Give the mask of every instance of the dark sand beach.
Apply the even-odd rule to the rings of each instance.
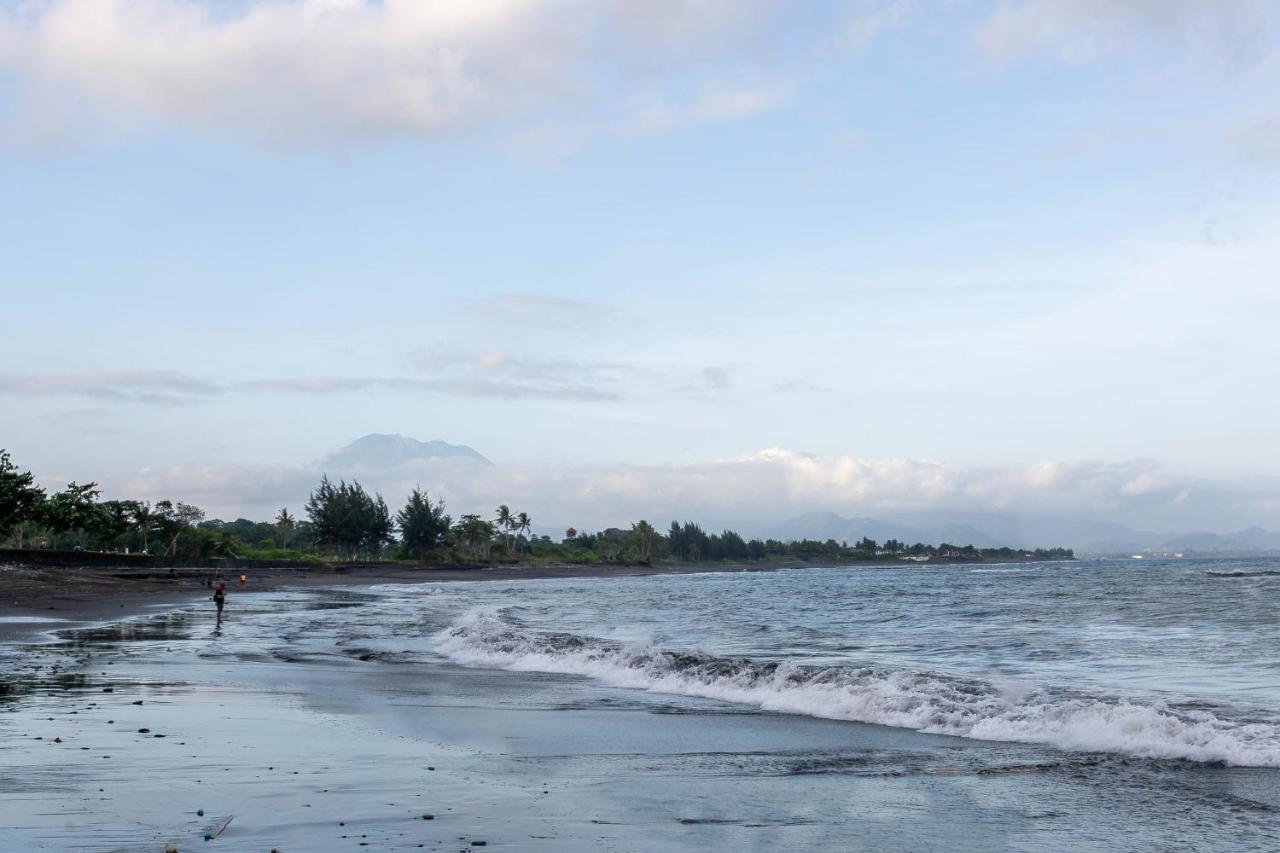
[[[420,652],[378,608],[390,600],[414,610],[413,595],[447,591],[375,585],[404,579],[354,572],[342,577],[260,578],[254,591],[233,590],[225,629],[217,632],[198,580],[120,582],[154,584],[113,597],[90,581],[54,601],[56,618],[102,621],[10,625],[49,632],[5,643],[6,689],[0,700],[0,850],[129,851],[195,850],[278,851],[412,850],[621,851],[756,850],[1050,850],[1271,849],[1280,841],[1280,785],[1274,770],[1223,767],[1187,775],[1179,762],[1148,761],[914,732],[905,729],[771,712],[719,700],[624,689],[570,674],[476,668]],[[217,840],[202,837],[228,816],[233,818]]]
[[[300,569],[243,569],[249,580],[244,586],[238,583],[239,569],[219,570],[181,568],[175,570],[43,567],[0,564],[0,641],[18,639],[59,623],[91,623],[144,613],[170,605],[189,604],[207,599],[212,592],[204,583],[215,576],[226,581],[234,593],[392,583],[441,583],[459,581],[508,581],[547,579],[631,577],[655,574],[688,574],[712,572],[767,571],[798,567],[798,563],[665,563],[658,565],[503,565],[479,567],[409,566],[387,563],[356,564]]]

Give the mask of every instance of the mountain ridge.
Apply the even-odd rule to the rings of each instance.
[[[854,542],[865,536],[880,542],[893,538],[906,543],[973,545],[980,548],[989,547],[1033,548],[1038,547],[1070,547],[1081,553],[1118,553],[1134,551],[1257,551],[1280,550],[1280,534],[1255,526],[1231,533],[1222,534],[1200,531],[1165,533],[1137,529],[1113,522],[1050,517],[1024,517],[994,513],[931,513],[880,519],[859,516],[843,517],[835,512],[807,512],[764,529],[761,534],[778,540],[806,538]]]
[[[325,457],[321,461],[322,466],[344,469],[356,468],[371,469],[391,469],[416,460],[433,459],[444,459],[468,461],[489,466],[493,463],[471,447],[464,445],[456,445],[440,440],[423,441],[397,434],[372,433],[361,437]]]

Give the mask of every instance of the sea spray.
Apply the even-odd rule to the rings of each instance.
[[[436,650],[460,664],[588,676],[614,686],[726,701],[773,711],[891,726],[931,733],[997,741],[1047,744],[1073,751],[1106,752],[1138,757],[1213,762],[1237,766],[1280,767],[1280,720],[1245,718],[1226,705],[1194,708],[1048,686],[1010,690],[977,678],[868,665],[807,665],[668,650],[651,645],[624,644],[568,633],[531,630],[504,619],[496,607],[473,608],[433,638]]]

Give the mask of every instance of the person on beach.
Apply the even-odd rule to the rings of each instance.
[[[217,627],[221,625],[226,596],[226,586],[225,582],[220,582],[212,597],[216,607],[217,613]]]

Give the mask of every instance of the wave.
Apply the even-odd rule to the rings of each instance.
[[[1271,577],[1280,576],[1280,571],[1270,570],[1258,570],[1256,571],[1207,571],[1206,575],[1213,577],[1236,578]]]
[[[1018,691],[978,679],[936,673],[858,665],[816,666],[664,650],[653,646],[625,645],[576,634],[532,631],[504,620],[495,608],[479,608],[433,636],[437,652],[466,665],[589,676],[615,686],[740,703],[770,711],[876,724],[983,740],[1045,744],[1072,751],[1113,753],[1143,758],[1174,759],[1239,766],[1280,767],[1280,721],[1233,718],[1224,707],[1201,704],[1182,706],[1043,687]]]

